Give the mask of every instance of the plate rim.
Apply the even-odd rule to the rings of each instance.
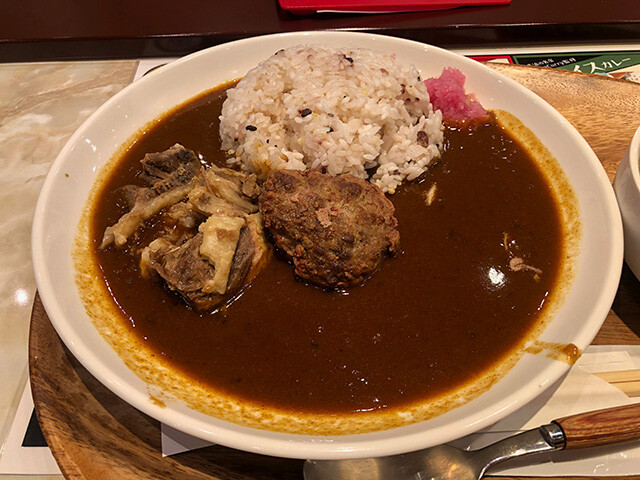
[[[132,401],[126,385],[109,378],[92,362],[84,363],[91,354],[61,319],[64,315],[52,293],[45,285],[52,280],[46,277],[43,243],[46,202],[64,159],[82,135],[103,112],[119,102],[120,98],[169,69],[179,68],[183,64],[218,49],[229,48],[239,44],[248,45],[266,40],[299,38],[301,42],[308,39],[320,40],[331,37],[378,39],[435,51],[441,54],[461,57],[454,53],[434,46],[399,38],[360,32],[289,32],[243,39],[215,46],[181,58],[130,84],[102,105],[75,131],[56,158],[45,180],[36,205],[32,235],[32,256],[37,284],[43,304],[57,332],[71,351],[96,378],[125,401],[162,422],[192,435],[243,450],[291,458],[344,458],[386,455],[424,448],[424,432],[417,432],[402,436],[402,445],[388,446],[389,439],[363,441],[362,437],[372,434],[361,434],[352,442],[333,442],[335,438],[344,439],[351,436],[322,437],[318,442],[296,443],[296,451],[292,452],[290,439],[268,439],[269,446],[255,440],[255,429],[221,421],[234,427],[232,436],[222,438],[219,432],[212,432],[205,424],[195,427],[190,417],[171,410],[172,417],[168,417],[169,410],[152,404],[144,394]],[[538,96],[515,81],[496,71],[482,65],[488,74],[514,87],[527,96],[532,95],[545,104],[550,113],[568,128],[575,141],[589,148],[592,168],[597,176],[609,182],[600,162],[581,135],[564,117]],[[500,412],[511,412],[534,398],[553,382],[548,377],[558,378],[569,369],[569,365],[556,362],[532,380],[544,387],[533,394],[511,401],[504,400],[497,408]],[[612,200],[616,208],[615,213],[610,211],[620,238],[613,248],[614,261],[608,273],[610,278],[619,278],[622,266],[622,225],[612,189],[608,204],[610,210]],[[448,441],[465,435],[496,422],[495,412],[475,422],[455,426],[456,430]],[[579,343],[584,343],[583,348],[590,343],[597,333],[597,329],[591,333],[582,332]],[[607,292],[603,296],[613,300],[617,283],[609,280]],[[610,307],[610,303],[601,307],[603,322]],[[228,434],[230,430],[223,430],[222,435]],[[317,437],[301,435],[307,438]],[[292,434],[281,434],[288,437]]]

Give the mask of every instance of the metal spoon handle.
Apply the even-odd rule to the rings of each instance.
[[[559,426],[554,424],[548,424],[501,440],[481,449],[467,452],[470,457],[479,469],[478,478],[482,477],[488,469],[509,459],[526,455],[553,451],[564,448],[564,436]]]
[[[560,426],[564,432],[567,449],[571,449],[604,445],[631,440],[640,439],[640,403],[631,405],[571,415],[554,420],[556,424]]]

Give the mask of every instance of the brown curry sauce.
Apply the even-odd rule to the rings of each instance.
[[[134,334],[184,374],[232,397],[275,408],[296,412],[341,413],[395,408],[425,401],[468,383],[500,361],[534,327],[561,270],[562,233],[557,202],[534,160],[493,118],[478,126],[447,127],[445,153],[420,182],[405,184],[392,196],[401,235],[401,254],[386,261],[364,285],[344,291],[325,291],[295,279],[290,264],[277,257],[226,308],[203,314],[192,309],[160,284],[140,277],[137,259],[112,246],[103,251],[97,250],[105,228],[126,212],[117,187],[135,182],[140,160],[148,152],[161,151],[179,142],[208,161],[224,165],[224,155],[220,150],[217,128],[224,90],[198,97],[148,128],[126,152],[100,191],[94,212],[91,236],[104,280]],[[534,269],[511,270],[508,263],[515,257]],[[433,202],[427,206],[425,196],[435,182],[436,186]]]

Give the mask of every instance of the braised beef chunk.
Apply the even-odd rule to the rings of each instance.
[[[115,225],[105,229],[101,250],[113,244],[119,248],[129,241],[134,247],[127,250],[133,255],[139,255],[141,272],[144,277],[158,277],[172,290],[180,294],[198,310],[210,309],[224,302],[238,292],[264,265],[270,251],[263,234],[262,219],[256,204],[260,189],[254,176],[215,166],[205,167],[194,153],[177,144],[165,151],[146,155],[140,163],[142,168],[137,177],[144,185],[127,185],[121,188],[121,195],[131,208]],[[153,238],[143,235],[144,240],[137,234],[148,220],[153,221]]]
[[[291,257],[298,276],[324,286],[333,287],[344,287],[362,283],[376,270],[386,255],[395,253],[399,246],[399,235],[393,205],[377,187],[361,179],[348,175],[333,177],[313,170],[305,172],[282,170],[272,174],[265,183],[259,203],[265,226],[270,231],[277,246]]]
[[[202,234],[198,234],[186,241],[181,245],[177,246],[162,238],[154,240],[143,252],[141,264],[143,274],[148,274],[150,270],[156,271],[167,283],[170,288],[179,292],[188,297],[196,292],[200,291],[207,279],[213,277],[214,267],[200,255],[199,250],[202,240]]]
[[[141,162],[143,169],[140,177],[147,186],[129,185],[123,188],[125,199],[131,207],[130,211],[121,217],[115,225],[108,227],[105,231],[100,248],[105,248],[112,243],[121,246],[125,244],[130,236],[147,220],[154,216],[164,209],[184,199],[195,185],[194,180],[201,167],[200,162],[195,154],[177,144],[165,151],[157,153],[147,154]]]
[[[160,152],[146,154],[143,160],[141,160],[142,168],[139,178],[149,187],[150,187],[158,194],[177,186],[186,184],[197,174],[202,165],[195,153],[186,149],[181,144],[176,144],[167,150]]]
[[[245,224],[240,233],[233,259],[232,266],[228,275],[227,286],[227,291],[236,291],[241,288],[244,283],[251,268],[253,257],[258,247],[254,243],[254,239]]]
[[[148,276],[152,272],[157,273],[166,283],[169,288],[179,293],[194,306],[200,310],[207,310],[219,305],[228,298],[229,294],[236,293],[244,284],[251,267],[254,254],[258,247],[254,244],[254,240],[247,227],[243,227],[240,232],[237,247],[234,252],[232,265],[227,278],[225,288],[222,293],[212,289],[212,280],[215,276],[216,267],[205,257],[199,252],[203,242],[203,234],[199,233],[178,246],[171,243],[163,238],[156,239],[148,247],[143,250],[141,261],[141,268],[143,275]]]

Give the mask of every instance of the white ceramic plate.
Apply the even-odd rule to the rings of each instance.
[[[43,303],[59,335],[71,351],[93,375],[127,402],[164,423],[190,434],[238,449],[283,457],[324,459],[388,455],[422,448],[449,441],[489,425],[530,401],[567,371],[568,365],[540,355],[525,355],[511,371],[489,390],[474,400],[429,421],[381,432],[331,437],[291,435],[247,428],[209,417],[177,403],[163,408],[150,401],[147,386],[127,368],[93,327],[76,290],[71,251],[82,209],[98,172],[122,143],[142,126],[169,109],[206,89],[243,75],[262,60],[282,48],[303,43],[323,43],[337,46],[364,47],[395,54],[404,64],[414,64],[425,77],[439,74],[444,66],[458,67],[467,77],[467,86],[487,108],[507,110],[523,121],[555,155],[575,189],[579,203],[583,232],[575,279],[568,295],[541,337],[543,341],[574,344],[582,349],[589,344],[599,329],[611,305],[619,280],[623,254],[621,221],[611,186],[597,158],[585,141],[563,117],[538,97],[510,79],[474,61],[428,45],[390,37],[359,33],[314,32],[285,34],[247,39],[222,45],[191,55],[153,72],[122,91],[95,112],[72,137],[56,159],[46,179],[37,205],[33,228],[32,251],[37,283]]]

